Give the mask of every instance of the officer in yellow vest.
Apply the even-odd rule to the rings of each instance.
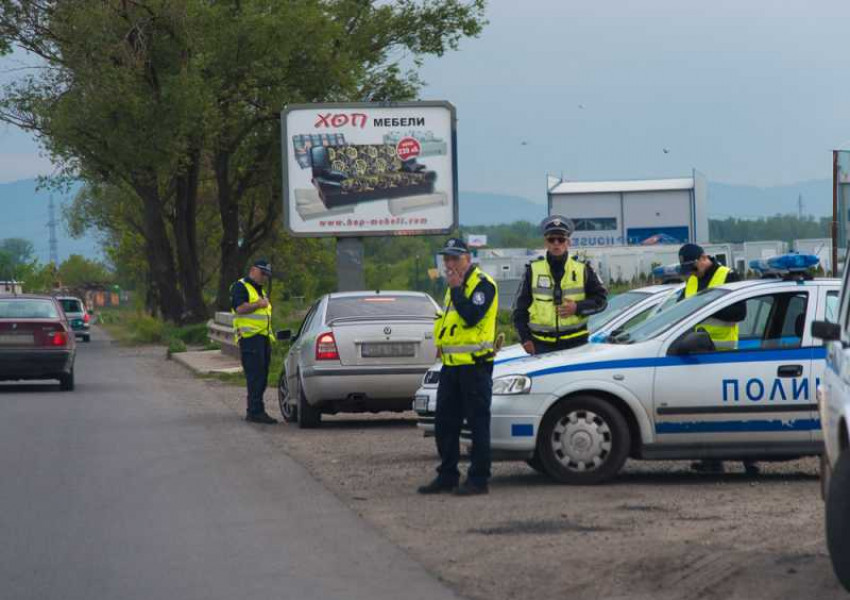
[[[570,237],[574,228],[572,221],[560,215],[553,215],[543,220],[541,227],[545,242],[546,256],[533,261],[528,265],[514,304],[513,323],[524,349],[530,354],[538,354],[577,347],[587,343],[589,334],[587,325],[589,317],[604,310],[607,305],[607,291],[591,267],[569,255]]]
[[[231,287],[231,311],[234,315],[233,326],[235,330],[247,386],[247,407],[245,421],[263,424],[274,424],[278,421],[266,413],[263,398],[267,384],[271,351],[271,343],[275,340],[272,328],[272,307],[264,287],[271,275],[271,265],[265,260],[256,260],[250,269],[248,276],[234,282]]]
[[[740,275],[733,270],[718,263],[714,258],[707,255],[702,247],[696,244],[689,243],[683,245],[679,251],[680,270],[685,277],[685,287],[680,294],[679,301],[688,298],[706,289],[742,280]],[[699,325],[698,328],[708,332],[717,350],[730,351],[737,349],[738,335],[738,323],[746,319],[746,303],[740,302],[720,311]],[[708,459],[692,463],[692,469],[702,472],[721,473],[725,470],[722,460]],[[744,460],[743,464],[746,472],[751,475],[759,474],[759,467],[754,461]]]
[[[435,321],[434,340],[443,364],[438,385],[435,424],[436,443],[441,462],[437,470],[437,477],[430,483],[419,488],[419,493],[430,494],[449,492],[464,496],[488,493],[491,463],[490,450],[490,415],[496,322],[498,306],[496,282],[472,263],[467,245],[460,239],[450,238],[440,252],[443,258],[448,288],[445,295],[443,312]],[[466,481],[459,486],[459,439],[464,418],[470,426],[472,437],[471,462]]]
[[[680,294],[680,300],[690,297],[705,289],[742,280],[735,271],[716,262],[716,260],[705,253],[702,247],[696,244],[689,243],[682,246],[679,251],[680,270],[686,278],[685,287]],[[717,350],[733,350],[737,348],[738,336],[738,323],[746,319],[746,304],[739,303],[719,312],[698,326],[698,328],[708,332]]]

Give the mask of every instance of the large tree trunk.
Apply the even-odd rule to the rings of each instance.
[[[185,300],[185,312],[183,320],[189,322],[197,322],[205,320],[208,315],[203,296],[197,241],[197,201],[200,164],[200,151],[194,151],[185,172],[177,176],[176,185],[176,196],[174,228],[174,235],[180,284]]]
[[[238,199],[234,198],[231,187],[229,172],[230,155],[225,152],[221,152],[216,155],[214,165],[217,184],[218,202],[222,228],[222,235],[220,245],[220,266],[219,281],[216,298],[216,305],[219,310],[230,310],[230,287],[234,281],[243,275],[247,258],[240,249],[239,240],[240,235]]]
[[[168,321],[179,323],[183,322],[184,302],[178,288],[172,250],[163,218],[163,209],[161,199],[156,186],[148,183],[137,183],[134,187],[143,201],[144,211],[145,248],[155,297],[161,314]]]

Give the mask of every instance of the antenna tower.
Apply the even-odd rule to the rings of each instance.
[[[49,219],[47,225],[49,229],[49,260],[53,265],[54,267],[58,267],[58,243],[56,233],[57,222],[55,216],[55,206],[52,193],[49,198]]]

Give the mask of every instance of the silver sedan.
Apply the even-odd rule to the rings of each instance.
[[[292,341],[278,385],[278,394],[281,412],[285,421],[298,423],[301,428],[318,427],[323,413],[354,412],[407,411],[424,374],[434,362],[436,354],[433,336],[433,326],[439,307],[429,295],[417,292],[378,291],[326,294],[313,304],[297,332],[293,335],[283,332],[281,337]]]

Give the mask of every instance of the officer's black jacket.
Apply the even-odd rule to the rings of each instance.
[[[249,302],[249,294],[245,285],[242,280],[238,280],[231,286],[231,304],[233,311],[243,304]],[[263,289],[261,285],[255,282],[249,277],[245,276],[245,280],[254,287],[260,297],[262,297]]]
[[[512,317],[514,326],[522,342],[528,341],[532,339],[529,327],[529,309],[533,301],[531,285],[531,267],[529,263],[526,267],[524,276],[515,300]],[[603,311],[607,306],[607,290],[589,264],[585,264],[585,299],[577,303],[577,316],[589,316]],[[558,287],[564,274],[567,255],[566,253],[563,260],[559,260],[548,253],[546,257],[555,282],[553,286]]]
[[[460,286],[450,289],[450,301],[468,327],[476,326],[485,316],[496,296],[496,287],[484,277],[479,275],[480,271],[474,267],[470,267],[465,276],[463,282]],[[464,294],[467,283],[473,273],[479,278],[479,282],[474,289],[469,299]]]
[[[716,313],[712,318],[729,322],[740,322],[746,319],[746,302],[739,302]],[[698,292],[702,291],[707,288],[716,271],[721,265],[712,257],[712,265],[702,277],[698,278]],[[737,282],[742,280],[741,276],[734,270],[730,270],[726,278],[725,283],[730,283]],[[684,299],[685,289],[683,288],[679,295],[677,302]]]

